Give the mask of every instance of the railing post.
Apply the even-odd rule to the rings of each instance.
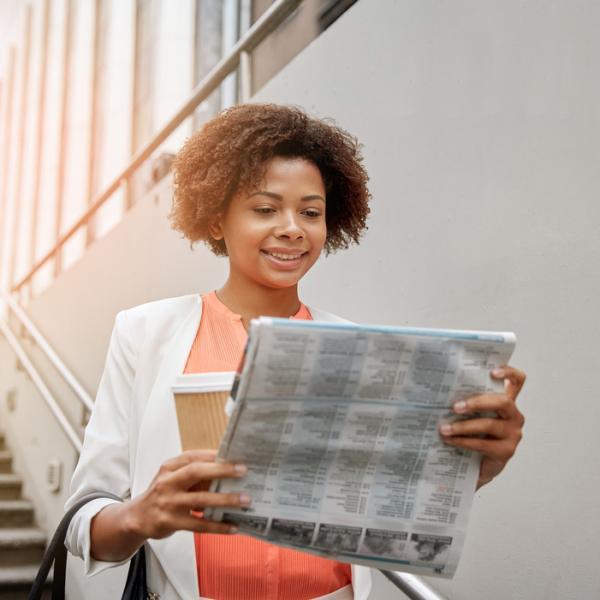
[[[3,124],[2,152],[1,177],[0,182],[1,186],[0,191],[0,289],[8,288],[10,283],[6,277],[8,270],[8,263],[10,259],[7,240],[9,236],[8,227],[10,220],[11,208],[8,197],[8,184],[11,162],[12,135],[14,127],[13,122],[14,89],[15,73],[16,51],[12,46],[9,51],[8,64],[8,75],[5,94],[6,98],[3,116]]]
[[[245,51],[240,54],[240,101],[246,104],[251,96],[251,60],[249,52]]]
[[[8,274],[9,282],[13,284],[17,268],[17,256],[19,252],[19,233],[21,225],[21,214],[23,207],[22,194],[24,178],[24,165],[27,124],[27,118],[29,110],[29,86],[32,20],[32,8],[29,4],[25,9],[25,31],[22,64],[22,72],[20,102],[20,110],[18,130],[19,134],[19,141],[16,156],[15,192],[13,197],[14,205],[11,228],[12,237],[10,258]]]
[[[44,0],[42,4],[42,36],[39,53],[40,64],[39,81],[39,90],[37,110],[37,128],[35,142],[35,160],[33,176],[34,180],[33,189],[30,242],[29,249],[29,264],[34,265],[36,258],[38,216],[40,204],[40,197],[41,191],[44,130],[46,109],[46,88],[49,42],[50,16],[50,0]],[[30,290],[32,282],[30,281]]]
[[[252,60],[250,51],[245,50],[240,53],[239,76],[239,100],[242,104],[248,102],[252,94]],[[238,10],[239,14],[240,37],[246,34],[250,28],[252,23],[252,4],[250,0],[239,0],[239,6]]]
[[[101,0],[93,0],[93,22],[92,57],[91,61],[92,69],[92,74],[90,83],[91,87],[90,126],[89,134],[90,136],[87,171],[87,178],[86,193],[88,210],[93,204],[93,195],[95,190],[96,180],[96,168],[95,153],[97,148],[99,133],[98,129],[99,93],[100,82],[99,84],[98,64],[101,42]],[[85,249],[95,240],[95,232],[93,214],[83,220],[82,224],[85,225]]]
[[[223,0],[222,35],[222,43],[225,53],[229,54],[239,40],[239,4],[238,0]],[[238,77],[236,70],[232,69],[223,79],[221,83],[221,108],[225,109],[237,103]]]
[[[66,9],[65,27],[63,39],[63,74],[60,116],[58,169],[56,195],[56,210],[55,243],[60,239],[64,202],[67,147],[67,115],[70,90],[71,46],[73,23],[73,0],[66,0]],[[54,278],[60,274],[62,266],[62,247],[58,247],[54,259]]]

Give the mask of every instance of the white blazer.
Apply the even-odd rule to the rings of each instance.
[[[93,412],[86,430],[82,452],[71,482],[71,496],[64,507],[68,509],[79,498],[92,491],[109,491],[125,499],[137,496],[147,489],[163,463],[182,452],[171,389],[176,377],[182,373],[199,326],[202,308],[200,295],[190,295],[148,303],[118,313],[112,334],[104,371],[100,383]],[[149,589],[160,595],[161,600],[198,600],[199,596],[193,537],[191,532],[179,531],[162,540],[149,539],[145,544]],[[84,559],[86,574],[92,575],[127,561],[115,563],[95,560],[90,555],[90,522],[99,510],[114,501],[109,499],[100,499],[88,503],[73,518],[67,534],[66,545],[70,552]],[[355,600],[366,600],[371,592],[370,569],[352,565],[352,580]],[[314,320],[343,321],[338,317],[311,307]]]

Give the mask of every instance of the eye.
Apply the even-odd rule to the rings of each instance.
[[[275,212],[275,209],[271,207],[256,207],[252,209],[255,213],[263,215],[271,214],[271,213]]]
[[[308,209],[304,211],[303,212],[304,215],[310,218],[317,218],[321,216],[321,212],[317,209]]]

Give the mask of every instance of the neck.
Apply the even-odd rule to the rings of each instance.
[[[226,282],[217,292],[218,298],[233,312],[242,316],[243,323],[246,327],[251,319],[262,315],[287,318],[297,313],[300,307],[297,285],[288,288],[274,289],[241,281],[230,275]]]

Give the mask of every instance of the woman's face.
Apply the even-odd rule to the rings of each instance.
[[[312,163],[303,159],[275,157],[268,163],[263,181],[258,189],[239,193],[233,197],[224,215],[218,218],[211,229],[213,237],[224,240],[230,261],[230,276],[240,277],[270,288],[283,288],[295,285],[318,259],[326,239],[325,202],[325,187],[319,169]]]

